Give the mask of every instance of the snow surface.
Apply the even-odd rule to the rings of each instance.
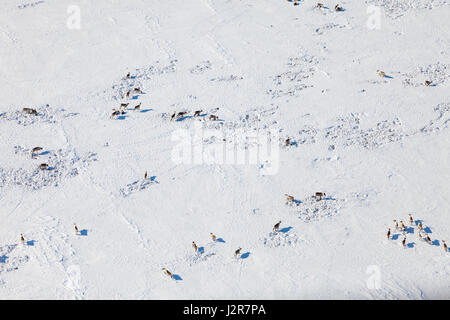
[[[323,1],[325,8],[314,8],[316,1],[254,0],[126,0],[1,0],[0,5],[0,138],[0,299],[450,299],[450,252],[444,252],[442,239],[450,243],[449,209],[450,205],[450,0],[350,0],[339,2],[346,11],[334,12],[335,2]],[[236,129],[235,142],[246,144],[241,131],[275,130],[280,136],[276,174],[261,174],[267,164],[180,164],[173,160],[174,133],[181,129],[192,133],[199,124],[207,125],[215,133]],[[408,221],[408,213],[423,224],[433,243],[418,239],[418,227],[408,225],[406,247],[401,246],[402,233],[393,231],[393,219]],[[122,97],[130,86],[143,89],[143,94],[131,94],[127,113],[111,119],[111,111],[128,99]],[[196,144],[215,144],[222,137],[211,134]],[[379,28],[369,28],[368,21],[373,13],[379,13]],[[67,26],[79,8],[80,30]],[[171,121],[172,112],[189,111],[189,116]],[[38,116],[21,114],[23,107],[35,108]],[[44,149],[33,159],[29,151],[38,145]],[[327,192],[324,200],[311,199],[316,191]],[[274,233],[271,227],[281,219],[280,232]],[[162,272],[163,266],[174,274],[173,281]],[[392,228],[394,240],[386,240],[387,228]],[[285,194],[293,195],[296,202],[286,204]],[[190,244],[195,241],[202,251],[196,254]],[[236,260],[233,253],[240,246],[242,255]],[[82,233],[75,235],[72,224],[76,223]],[[39,170],[40,163],[48,163],[49,170]],[[194,118],[192,112],[202,109],[204,114]],[[217,121],[207,120],[211,113],[220,117]],[[292,145],[286,147],[283,141],[290,136]],[[141,101],[141,111],[130,110]],[[209,232],[221,239],[213,243]],[[26,243],[19,242],[21,232]],[[377,69],[387,74],[379,77]]]

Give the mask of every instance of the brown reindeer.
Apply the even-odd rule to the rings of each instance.
[[[289,203],[293,203],[294,201],[294,197],[290,195],[286,194],[285,194],[287,202]]]
[[[290,146],[291,144],[290,138],[287,138],[285,141],[285,146]]]
[[[387,234],[387,239],[389,240],[390,239],[391,231],[389,227]]]
[[[413,225],[414,224],[414,220],[411,214],[409,214],[409,220],[411,225]]]
[[[118,110],[113,109],[113,111],[110,118],[112,119],[113,118],[119,115],[121,112]]]
[[[239,248],[235,251],[234,256],[234,258],[238,258],[240,256],[241,250],[243,248]]]
[[[278,232],[281,222],[280,220],[279,222],[275,224],[273,228],[273,232]]]
[[[162,268],[163,272],[168,276],[173,279],[173,276],[171,272],[165,268]]]
[[[198,252],[198,248],[194,241],[192,243],[192,247],[194,248],[195,252]]]
[[[217,238],[216,237],[213,233],[210,233],[212,241],[215,242]]]
[[[340,11],[344,11],[344,9],[337,4],[334,9],[335,9],[335,11],[339,12]]]
[[[42,170],[48,170],[49,166],[49,165],[45,163],[41,163],[43,164],[40,164],[39,168]]]
[[[194,117],[200,116],[202,111],[203,110],[198,110],[194,112]]]
[[[79,230],[76,224],[74,222],[74,229],[75,235],[78,235],[79,234]]]
[[[28,114],[38,116],[38,112],[34,109],[30,108],[23,108],[22,111],[23,114]]]
[[[378,70],[377,71],[378,75],[381,77],[385,77],[386,76],[385,72]]]
[[[323,197],[327,195],[323,192],[316,192],[314,196],[313,197],[317,200],[318,197],[318,200],[322,200],[322,196]]]

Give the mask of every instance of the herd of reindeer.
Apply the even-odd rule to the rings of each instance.
[[[411,214],[409,214],[409,222],[411,226],[417,225],[418,231],[418,236],[419,240],[421,240],[425,241],[429,244],[432,245],[433,243],[431,239],[423,225],[421,220],[414,221],[414,220]],[[393,220],[394,224],[394,228],[395,232],[397,231],[401,231],[404,237],[402,241],[402,245],[406,248],[406,238],[407,240],[406,234],[408,233],[407,228],[402,220],[400,220],[400,225],[397,220]],[[448,252],[448,247],[445,241],[441,240],[445,252]],[[389,228],[387,234],[387,239],[390,240],[394,238],[392,237],[391,236],[391,228]],[[422,232],[424,233],[422,236]]]
[[[429,244],[432,244],[432,241],[422,225],[421,220],[414,221],[413,217],[409,213],[409,220],[411,227],[416,223],[419,230],[418,235],[419,239],[425,241]],[[407,229],[403,221],[401,219],[399,224],[397,220],[394,220],[394,228],[395,232],[400,230],[403,233],[404,237],[401,244],[406,248],[406,239]],[[117,116],[125,114],[129,103],[121,103],[119,109],[114,109],[111,115],[111,119],[116,118]],[[170,120],[176,120],[188,116],[188,112],[183,111],[171,113]],[[127,91],[125,96],[128,100],[131,94],[145,94],[140,88],[134,88]],[[38,116],[37,110],[30,108],[23,108],[21,113],[29,115]],[[31,157],[36,158],[43,149],[42,147],[36,147],[31,150]],[[286,204],[293,205],[297,204],[294,197],[291,195],[285,194],[286,200],[287,200]],[[320,201],[327,195],[323,192],[315,192],[313,199]],[[162,271],[168,276],[173,279],[175,279],[174,275],[166,268],[162,268]],[[281,222],[281,220],[273,226],[273,231],[276,235],[279,230]],[[241,247],[234,251],[234,258],[237,259],[241,256]],[[38,167],[42,170],[48,170],[50,165],[43,163]],[[193,117],[199,117],[204,110],[198,110],[194,112]],[[197,254],[200,250],[194,240],[192,246]],[[209,115],[209,120],[215,121],[219,119],[217,115]],[[213,242],[216,242],[218,238],[211,231],[210,235]],[[139,111],[141,106],[141,102],[132,108],[134,111]],[[75,235],[80,235],[79,229],[75,223],[74,226]],[[25,245],[25,239],[22,233],[20,235],[20,241],[22,245]],[[448,252],[448,248],[445,241],[441,240],[445,252]],[[387,234],[388,240],[394,239],[391,236],[391,228],[389,228]],[[284,142],[285,146],[291,145],[291,139],[287,138]],[[377,70],[378,75],[385,77],[386,75],[383,71]],[[336,4],[335,11],[342,11],[343,9]],[[323,4],[319,3],[317,5],[318,8],[324,8]],[[130,79],[132,74],[128,73],[125,79]],[[144,180],[147,178],[147,172],[145,172]],[[431,81],[427,81],[426,85],[430,85]],[[294,5],[299,4],[295,0]]]

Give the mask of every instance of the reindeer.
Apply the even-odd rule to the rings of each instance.
[[[381,77],[385,77],[386,76],[385,72],[378,70],[377,71],[378,75]]]
[[[139,104],[134,107],[134,110],[140,110],[141,104],[140,102]]]
[[[414,220],[411,214],[409,214],[409,219],[411,226],[414,224]]]
[[[171,272],[165,268],[162,268],[162,271],[168,276],[173,279],[173,276]]]
[[[335,9],[336,12],[343,11],[345,10],[337,4],[334,9]]]
[[[447,252],[448,252],[448,248],[446,242],[443,240],[441,240],[443,244],[444,251]]]
[[[133,93],[142,94],[143,94],[142,90],[139,88],[134,88],[133,91]]]
[[[25,244],[25,240],[23,234],[20,234],[20,241],[23,246]]]
[[[321,3],[317,3],[315,7],[320,9],[324,7],[325,6]]]
[[[146,180],[148,175],[147,176],[147,171],[145,171],[144,178],[144,180]]]
[[[130,90],[128,90],[126,94],[126,98],[129,98],[130,96]]]
[[[387,239],[390,240],[391,230],[389,227],[387,234]]]
[[[313,196],[317,201],[317,198],[319,198],[318,200],[322,200],[322,196],[323,197],[327,195],[323,192],[316,192],[314,196]]]
[[[36,153],[41,151],[44,149],[41,147],[34,147],[31,151],[31,156],[33,159],[36,155]]]
[[[427,86],[430,86],[432,83],[432,81],[427,80],[423,83]]]
[[[401,230],[404,231],[406,230],[406,228],[402,220],[400,222],[401,226]]]
[[[213,233],[210,233],[212,241],[215,242],[217,238],[216,237]]]
[[[120,114],[120,111],[118,110],[113,109],[113,111],[110,118],[112,119]]]
[[[171,120],[170,118],[171,121],[175,118],[176,114],[176,112],[174,112],[171,116]]]
[[[203,110],[198,110],[194,112],[194,117],[200,116],[202,111]]]
[[[406,235],[402,241],[402,245],[405,247],[406,245]]]
[[[192,243],[192,247],[194,248],[195,252],[198,252],[198,248],[194,241]]]
[[[398,224],[397,220],[393,220],[395,227],[395,231],[399,230],[398,229]]]
[[[41,163],[43,164],[40,164],[39,168],[42,170],[48,170],[49,166],[49,165],[45,163]]]
[[[131,75],[129,71],[126,76],[126,79],[130,79]]]
[[[426,240],[428,244],[431,244],[431,239],[427,233],[426,235]]]
[[[240,256],[241,250],[243,248],[239,248],[235,251],[234,256],[234,258],[238,258]]]
[[[278,232],[281,222],[280,220],[279,222],[275,224],[273,228],[273,232]]]
[[[285,194],[287,202],[288,203],[293,203],[294,201],[294,197],[290,195],[286,194]]]
[[[210,115],[209,118],[211,121],[215,121],[219,119],[220,118],[216,115]]]
[[[418,222],[418,228],[419,230],[423,230],[423,226],[422,226],[421,222]]]
[[[33,115],[38,116],[38,112],[34,109],[30,108],[23,108],[22,111],[23,114],[29,114]]]
[[[126,108],[129,104],[130,103],[121,103],[120,108],[121,109],[122,108]]]
[[[290,146],[291,144],[290,138],[287,138],[285,141],[285,146]]]
[[[74,229],[75,235],[78,235],[79,234],[79,230],[76,224],[74,222]]]
[[[179,112],[177,115],[177,119],[181,118],[187,115],[188,112],[184,111],[183,112]]]

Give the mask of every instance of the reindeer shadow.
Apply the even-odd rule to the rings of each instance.
[[[34,246],[34,245],[36,241],[34,240],[30,240],[26,242],[26,245],[29,246]]]
[[[440,244],[439,240],[435,240],[431,242],[431,245],[438,246],[440,246]]]
[[[384,78],[393,79],[393,77],[388,75],[384,75]],[[344,8],[344,10],[345,10],[345,9]]]
[[[205,251],[204,247],[198,247],[198,250],[199,254],[203,254]]]
[[[397,240],[399,238],[399,234],[396,234],[392,235],[392,240]]]
[[[117,120],[124,120],[129,116],[125,115],[121,115],[117,117]]]
[[[409,234],[414,234],[414,228],[410,227],[406,227],[406,233]]]
[[[252,253],[249,252],[245,252],[247,253],[243,253],[240,257],[242,259],[247,259],[250,255]]]
[[[80,231],[79,234],[81,236],[88,236],[88,230],[86,229],[84,229]]]
[[[297,206],[301,204],[302,203],[304,203],[302,201],[295,199],[293,201],[296,206],[297,204]]]
[[[227,242],[225,240],[221,238],[217,238],[216,241],[216,242],[225,243]]]
[[[192,118],[192,116],[183,116],[185,117],[181,117],[175,120],[178,122],[184,121],[184,120]]]
[[[329,197],[325,197],[321,199],[323,200],[328,201],[336,201],[337,199],[330,196]]]
[[[173,279],[178,281],[179,280],[183,280],[180,275],[176,274],[172,274],[172,277]]]
[[[410,242],[412,243],[408,243],[407,246],[409,248],[414,248],[415,244],[415,242]]]
[[[428,234],[431,234],[432,232],[430,228],[428,227],[426,227],[422,229]]]
[[[153,111],[153,109],[144,109],[139,112],[141,113],[147,113],[145,112]]]
[[[38,156],[42,156],[47,155],[51,152],[48,151],[45,151],[39,154],[38,155]]]
[[[290,227],[286,227],[284,228],[279,230],[280,233],[286,233],[290,231],[293,227],[289,226]]]
[[[0,256],[0,263],[6,263],[6,262],[8,258],[9,257],[5,255],[1,255],[3,256]]]
[[[419,223],[423,225],[423,221],[418,219],[419,220],[415,220],[414,222],[417,227]]]

